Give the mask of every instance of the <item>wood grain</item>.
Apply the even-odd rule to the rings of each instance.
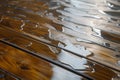
[[[117,48],[119,50],[120,42],[119,28],[115,26],[108,25],[102,26],[94,26],[94,28],[97,28],[101,30],[101,37],[97,37],[90,34],[94,31],[89,27],[82,28],[85,26],[83,24],[81,30],[77,31],[76,32],[73,28],[77,27],[82,25],[78,25],[80,22],[80,16],[74,12],[79,10],[71,4],[68,3],[63,0],[59,0],[55,2],[51,0],[21,0],[17,1],[13,0],[1,0],[0,3],[0,38],[5,39],[17,45],[30,50],[37,53],[38,54],[42,54],[53,59],[57,60],[58,59],[58,55],[62,49],[56,48],[59,43],[63,43],[65,45],[64,41],[59,40],[59,36],[60,35],[63,39],[65,38],[69,40],[73,45],[79,45],[83,46],[88,50],[94,54],[90,56],[87,57],[91,59],[117,69],[120,70],[120,66],[118,66],[117,62],[120,58],[115,56],[118,55],[118,57],[120,52],[113,51]],[[53,76],[54,73],[53,68],[50,63],[47,62],[43,60],[39,59],[24,52],[9,46],[2,43],[0,43],[0,68],[4,69],[18,76],[24,80],[51,80]],[[94,78],[96,80],[110,80],[113,78],[112,77],[116,76],[115,72],[110,69],[98,64],[96,64],[92,67],[95,69],[95,72],[85,72],[85,74],[87,74]],[[31,39],[21,34],[25,33],[29,35],[34,38],[40,39],[41,38],[46,41],[56,46],[56,47],[53,47],[47,44],[42,43],[42,42]],[[113,45],[114,50],[109,48],[112,46],[108,44],[107,49],[106,47],[99,44],[100,43],[104,45],[104,42],[108,42]],[[78,41],[75,39],[80,38],[90,40],[95,43],[91,43],[82,41]],[[8,75],[4,78],[0,78],[0,80],[14,80],[14,78]],[[56,40],[51,38],[51,33],[50,32],[50,31],[55,34],[53,36],[57,36],[58,38]],[[102,24],[103,21],[96,20],[94,19],[89,19],[94,21],[97,23]],[[85,34],[81,34],[82,30],[85,30]],[[71,21],[66,21],[63,19],[71,19]],[[68,12],[63,11],[66,10],[68,9]],[[69,12],[69,9],[73,11]],[[113,29],[113,32],[109,31]],[[58,12],[61,11],[63,12]],[[61,13],[64,12],[63,14]],[[85,22],[87,21],[82,21]],[[94,62],[89,62],[92,63]]]
[[[20,77],[24,80],[50,80],[53,72],[52,73],[52,68],[50,64],[49,63],[42,60],[34,57],[30,55],[29,55],[26,53],[16,49],[9,46],[3,45],[5,44],[0,43],[0,67],[10,72],[11,72]]]

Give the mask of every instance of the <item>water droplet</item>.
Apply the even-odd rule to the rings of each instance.
[[[95,64],[93,63],[88,63],[88,69],[90,69],[91,73],[94,73],[95,71],[95,67],[94,69]]]
[[[34,43],[30,42],[29,43],[24,45],[25,47],[29,47]]]
[[[39,24],[38,22],[35,26],[36,29],[39,25]]]
[[[25,20],[26,24],[25,29],[33,30],[37,29],[40,25],[39,22],[34,22],[29,20]]]
[[[31,42],[27,45],[30,46],[32,45],[32,42]]]
[[[114,7],[114,5],[112,5],[112,4],[108,2],[108,6],[110,7]]]
[[[20,30],[22,31],[24,29],[25,23],[23,20],[21,20],[22,24],[21,23]]]
[[[109,47],[110,47],[110,44],[108,43],[104,43],[104,46]]]

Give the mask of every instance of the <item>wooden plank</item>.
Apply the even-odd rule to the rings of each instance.
[[[94,77],[95,79],[101,80],[102,78],[103,80],[109,80],[110,78],[113,77],[113,75],[116,75],[108,69],[109,69],[102,67],[98,65],[93,66],[95,68],[95,72],[92,72],[92,75],[91,72],[87,72],[87,74],[91,75],[92,77]],[[14,60],[16,62],[17,65],[20,65],[19,61],[18,64],[17,63],[16,61],[18,61],[18,60],[21,59],[21,56],[19,55],[19,59],[15,56],[15,54],[13,54],[12,55],[10,54],[10,50],[8,50],[6,49],[8,51],[7,54],[9,54],[10,55],[10,57],[7,55],[7,56],[4,56],[5,53],[6,53],[5,51],[4,52],[2,50],[4,50],[5,47],[3,47],[4,44],[2,46],[1,53],[2,53],[1,57],[2,57],[3,60],[3,56],[4,56],[4,59],[6,59],[6,57],[9,57],[10,59],[16,59],[17,58],[18,60]],[[32,67],[29,65],[29,60],[26,61],[26,60],[23,61],[23,59],[22,59],[22,62],[24,62],[24,64],[23,65],[24,67],[22,67],[22,63],[20,67],[22,69],[26,71],[26,70],[29,70],[29,73],[31,74],[30,71],[31,69],[30,68]],[[2,68],[5,68],[5,69],[12,66],[8,64],[7,66],[6,65],[4,65],[4,63],[6,63],[6,61],[9,63],[13,65],[12,67],[14,66],[15,67],[15,69],[17,69],[17,71],[20,70],[19,67],[17,66],[17,68],[16,68],[15,63],[10,60],[10,62],[9,61],[5,60],[5,62],[3,62],[3,64],[0,65],[0,66],[2,66]],[[18,51],[20,51],[20,52],[17,52],[17,49],[14,48],[13,49],[15,49],[15,52],[17,52],[17,54],[16,55],[18,56],[18,53],[20,53],[21,54],[22,51],[19,50]],[[18,72],[13,72],[13,70],[14,68],[12,69],[10,71],[17,75],[19,75],[20,73],[18,74]],[[106,74],[107,72],[111,72],[111,74],[109,75],[109,77],[107,77],[108,74]],[[22,56],[22,58],[27,57],[24,55]],[[100,76],[103,76],[102,74],[104,73],[104,78],[103,77],[100,77]],[[12,52],[11,53],[14,53],[14,50],[11,50]],[[104,69],[104,71],[101,72],[101,69]],[[40,67],[38,65],[35,66],[38,67],[40,69]],[[44,71],[44,73],[48,73],[48,72],[46,72],[46,70]],[[31,58],[28,57],[27,59],[30,59],[31,60]],[[33,79],[30,76],[29,79]],[[6,48],[11,46],[6,46]],[[43,63],[45,62],[39,61]],[[25,74],[21,74],[25,76]],[[25,78],[22,76],[23,79]],[[25,54],[27,54],[26,52]],[[35,61],[35,63],[37,62]],[[44,68],[42,67],[42,69]],[[24,71],[22,71],[24,73]],[[64,74],[63,72],[62,74]],[[74,74],[72,76],[74,76]],[[60,74],[59,76],[61,76]],[[39,79],[41,79],[41,77]],[[33,57],[33,56],[30,56]],[[31,61],[30,64],[31,64]],[[32,66],[33,66],[33,63]],[[46,65],[43,65],[46,66]],[[60,71],[58,72],[59,73]],[[29,75],[29,74],[26,74]],[[27,62],[25,63],[25,62]],[[14,63],[12,64],[12,63]],[[42,65],[40,64],[40,65]],[[106,71],[104,72],[104,71]],[[66,74],[66,72],[65,73]],[[2,44],[2,43],[1,43]],[[12,48],[12,47],[11,47]],[[4,54],[3,53],[4,53]],[[3,55],[3,56],[2,55]],[[28,55],[27,55],[28,56]],[[24,56],[24,57],[23,57]],[[32,60],[33,61],[33,60]],[[38,60],[37,60],[38,61]],[[38,64],[38,63],[37,63]],[[14,64],[14,65],[13,64]],[[4,66],[4,67],[3,67]],[[5,67],[6,66],[6,67]],[[26,67],[27,67],[27,68]],[[29,68],[28,68],[29,67]],[[48,70],[48,69],[47,69]],[[59,69],[58,69],[59,70]],[[9,70],[8,70],[9,71]],[[15,70],[16,71],[16,70]],[[41,72],[41,71],[40,71]],[[21,77],[21,76],[20,76]],[[98,77],[99,76],[99,77]],[[59,79],[59,78],[58,79]],[[26,80],[26,79],[25,80]]]
[[[0,61],[0,67],[15,74],[25,80],[35,80],[33,79],[38,80],[42,79],[45,80],[50,80],[51,77],[53,73],[52,70],[51,65],[49,63],[42,60],[34,57],[25,53],[21,51],[16,49],[9,46],[7,46],[4,44],[0,43],[0,54],[1,52]]]
[[[4,27],[2,30],[2,25],[1,27],[1,35],[3,35],[3,38],[6,38],[4,37],[8,38],[8,40],[13,43],[17,44],[17,45],[21,46],[21,45],[22,44],[24,43],[25,44],[30,42],[26,42],[27,38],[23,37],[22,36],[15,33],[9,30],[8,32],[7,28],[5,29]],[[110,62],[111,61],[112,61],[111,64],[112,64],[112,66],[115,61],[116,60],[112,59],[111,60],[109,59],[111,58],[108,58],[106,59],[105,56],[103,55],[100,56],[100,54],[99,52],[96,51],[100,51],[95,49],[94,48],[92,45],[92,48],[89,48],[91,45],[89,47],[87,43],[87,48],[91,51],[93,51],[89,49],[94,49],[95,52],[95,56],[91,56],[93,57],[90,59],[97,60],[99,61],[97,62],[101,61],[102,63],[104,62],[100,59],[102,58],[100,57],[104,57],[103,60],[105,58],[105,61],[107,60],[110,60],[109,62],[106,63],[106,62],[104,64],[111,65],[109,64]],[[34,50],[36,49],[38,51],[41,53],[44,53],[44,55],[49,51],[46,52],[47,47],[46,49],[47,46],[44,46],[44,50],[41,49],[41,47],[42,45],[44,45],[39,43],[41,42],[37,43],[35,41],[28,39],[31,40],[29,41],[33,43],[36,45],[34,47],[32,46],[33,47],[28,46],[30,47],[26,49],[28,49],[31,50],[31,48],[33,52],[34,51],[35,52]],[[100,74],[99,71],[99,69],[96,69],[96,71],[92,76],[95,78],[99,79],[100,78],[101,79],[99,76],[102,76],[101,73],[102,75],[102,71]],[[110,75],[112,76],[108,78],[110,78],[113,76],[111,75],[113,75],[115,74],[112,72],[108,69],[107,68],[103,68],[107,71],[110,71],[111,73],[113,73],[113,74]],[[100,65],[94,66],[97,68],[100,68],[98,67],[102,68]],[[6,32],[4,33],[9,33],[9,34],[2,34],[2,32],[3,30],[3,33]],[[11,35],[11,34],[15,34],[16,35]],[[9,38],[8,37],[12,37],[14,38]],[[107,78],[103,78],[106,79],[109,77],[105,77]],[[40,45],[37,45],[35,44],[39,44]],[[82,44],[82,45],[86,46],[83,44]],[[22,46],[23,47],[25,46],[22,45]],[[100,75],[98,76],[97,76],[98,74]],[[49,55],[51,54],[46,54]],[[90,72],[89,74],[91,75]],[[22,43],[20,43],[21,41]],[[40,48],[38,48],[39,46]],[[32,47],[33,48],[34,48],[33,50]],[[53,52],[52,54],[54,54]],[[99,53],[98,55],[97,53],[98,53]],[[109,52],[109,49],[108,50]]]
[[[8,71],[1,69],[0,70],[0,80],[6,80],[7,79],[14,80],[19,79],[17,80],[21,79],[19,77],[14,75],[14,74],[8,72]]]
[[[98,9],[100,9],[107,12],[109,13],[115,11],[113,10],[106,11],[108,9],[103,6],[107,5],[102,1],[98,2],[103,4],[102,7],[99,3],[99,5],[94,4],[94,2],[98,4],[97,1],[91,0],[86,3],[87,2],[81,1],[77,1],[77,3],[75,4],[79,4],[83,5],[81,7],[78,5],[72,4],[72,1],[68,2],[64,0],[60,1],[50,1],[46,0],[42,1],[38,1],[32,0],[28,2],[23,0],[19,1],[4,1],[2,0],[0,3],[1,3],[0,10],[0,18],[1,16],[0,25],[0,34],[1,34],[0,38],[5,38],[9,41],[18,45],[22,47],[38,53],[42,53],[47,56],[51,58],[56,60],[59,59],[59,55],[62,51],[64,51],[59,48],[56,47],[59,47],[61,43],[62,44],[62,48],[68,50],[73,50],[72,53],[77,53],[76,50],[70,49],[66,49],[66,46],[70,45],[69,44],[69,43],[75,47],[77,46],[79,48],[78,46],[83,46],[85,51],[89,51],[94,54],[90,56],[88,56],[88,58],[114,68],[120,70],[120,66],[116,63],[119,59],[119,49],[120,45],[119,40],[120,40],[119,23],[119,18],[115,16],[99,13]],[[25,54],[25,53],[13,48],[9,47],[5,48],[9,50],[11,55],[7,55],[3,58],[5,58],[6,62],[5,61],[1,63],[0,67],[5,69],[25,79],[25,80],[34,80],[33,78],[35,76],[35,80],[39,80],[42,75],[42,79],[49,80],[54,72],[51,72],[52,68],[49,64],[41,60],[37,59],[33,57]],[[99,65],[95,65],[96,70],[97,71],[93,73],[89,72],[87,73],[98,80],[110,80],[116,74],[110,70]],[[19,60],[20,59],[26,61],[25,63],[29,66],[31,71],[28,71],[30,69],[23,66],[24,67],[20,67],[20,71],[19,73],[19,68],[16,67],[16,65],[22,66],[21,65],[23,64],[17,64],[14,62]],[[47,67],[38,69],[41,65],[36,66],[36,62],[40,63],[40,64],[43,62],[42,67],[44,64],[49,66]],[[29,69],[24,73],[26,74],[20,75],[25,72],[23,70],[21,71],[22,68]],[[96,32],[92,29],[94,28],[100,31],[101,32]],[[33,75],[27,72],[33,72],[35,75],[32,76],[31,75]],[[40,41],[44,41],[48,43],[49,43],[49,45],[42,42]],[[46,68],[50,70],[50,72],[46,72]],[[17,60],[17,56],[22,56]],[[28,78],[30,75],[33,79]],[[27,57],[30,60],[26,59],[23,59]],[[15,67],[15,70],[10,68]],[[96,10],[95,6],[99,8]],[[112,74],[107,74],[107,72],[111,73]],[[80,15],[77,13],[79,11]],[[15,53],[16,50],[18,54]],[[26,37],[29,36],[29,39]],[[30,38],[34,38],[35,39],[30,39]],[[3,44],[0,46],[4,46]],[[54,45],[54,47],[52,46],[50,45]],[[35,63],[33,62],[31,61],[35,61]],[[45,75],[49,75],[48,77]],[[38,71],[35,70],[37,69]]]

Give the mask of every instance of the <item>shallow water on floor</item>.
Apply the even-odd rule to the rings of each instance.
[[[41,0],[22,0],[18,1],[14,0],[1,0],[0,5],[0,25],[2,26],[0,34],[2,35],[1,38],[7,38],[7,40],[18,45],[37,53],[42,53],[51,58],[56,59],[63,63],[64,65],[67,64],[67,66],[72,68],[75,69],[86,69],[89,67],[88,63],[89,63],[86,59],[75,57],[77,56],[71,55],[69,51],[70,51],[76,54],[81,55],[87,57],[93,57],[92,59],[96,60],[100,62],[106,62],[103,64],[107,64],[110,66],[118,69],[116,63],[118,62],[119,58],[114,55],[119,55],[120,43],[119,44],[120,36],[120,14],[119,16],[120,11],[119,9],[120,7],[119,0],[98,0],[100,1],[94,0]],[[106,68],[104,68],[99,65],[98,64],[95,68],[99,67],[98,68],[94,73],[90,73],[91,71],[87,73],[93,77],[98,80],[101,78],[98,74],[102,75],[100,74],[104,73],[105,75],[103,80],[108,80],[116,74],[110,70]],[[111,72],[109,79],[106,75],[105,72],[100,72],[99,70],[100,68],[105,69],[106,72]],[[35,39],[35,41],[30,39],[24,38],[25,36],[27,36],[31,37],[31,38]],[[63,75],[60,75],[64,77],[62,78],[57,80],[64,80],[62,79],[67,76]],[[109,60],[106,56],[112,58],[112,61],[109,61]],[[54,68],[52,69],[56,72],[58,68]],[[10,31],[6,31],[9,30],[14,31],[10,35]],[[36,43],[36,38],[39,41],[43,41],[41,42],[37,42]],[[43,44],[43,42],[50,43],[48,44]],[[77,80],[81,79],[75,76]],[[24,34],[24,37],[18,36],[19,35],[23,34],[21,35],[23,36]],[[101,54],[105,55],[105,58],[101,55]],[[2,29],[4,26],[6,30]],[[49,44],[55,45],[54,46],[54,47],[50,45]],[[22,33],[20,34],[17,35],[17,33]],[[119,52],[116,52],[116,48],[117,50]],[[54,75],[58,76],[57,74]],[[71,75],[73,78],[74,76]],[[69,50],[67,51],[64,50]],[[82,71],[85,72],[87,71]]]

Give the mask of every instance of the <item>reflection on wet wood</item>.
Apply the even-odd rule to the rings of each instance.
[[[2,43],[1,43],[2,45],[1,46],[3,46],[3,47],[1,47],[1,57],[2,57],[2,59],[4,58],[5,60],[4,61],[7,61],[7,63],[6,62],[3,62],[3,65],[1,64],[2,68],[6,69],[11,66],[12,64],[13,63],[14,65],[12,67],[14,66],[17,69],[17,72],[18,72],[19,68],[23,69],[24,70],[26,71],[27,70],[28,71],[28,69],[30,74],[32,74],[33,72],[30,73],[31,70],[31,68],[33,69],[34,64],[33,65],[31,61],[29,61],[29,60],[35,61],[33,63],[36,63],[36,60],[33,60],[33,56],[30,56],[29,58],[26,52],[25,55],[22,55],[22,51],[20,51],[16,49],[6,45]],[[113,72],[106,68],[99,66],[99,65],[96,65],[92,67],[94,68],[95,72],[93,70],[92,75],[91,72],[88,72],[86,74],[89,74],[90,76],[94,77],[94,79],[101,80],[102,79],[102,80],[106,80],[106,79],[108,80],[111,79],[113,75],[115,76],[114,72]],[[21,75],[21,73],[17,73],[13,71],[14,70],[14,68],[10,70],[8,69],[8,71],[10,71],[13,72],[14,74],[18,75],[18,76]],[[42,61],[40,61],[40,63],[39,62],[37,62],[37,65],[35,66],[35,68],[39,68],[40,69],[40,67],[38,66],[40,64],[41,65],[41,62],[44,63],[43,59]],[[14,62],[10,63],[12,60],[7,61],[7,58],[6,57],[9,57],[10,59],[14,59]],[[50,66],[44,64],[44,65],[42,64],[44,67],[41,66],[42,68],[43,69],[45,67],[46,68],[46,67],[50,67]],[[25,73],[25,74],[22,74],[22,75],[24,75],[24,76],[19,76],[22,77],[24,79],[25,74],[27,75],[30,75]],[[59,70],[59,67],[57,73],[61,73],[61,71]],[[44,73],[49,73],[47,72],[48,70],[46,71],[46,69],[45,70],[43,70],[44,71]],[[27,55],[27,59],[29,59],[29,60],[24,59],[26,56],[25,55]],[[19,55],[19,59],[16,56],[18,56],[19,52],[21,55]],[[111,74],[106,74],[106,72],[110,72]],[[34,80],[31,77],[29,77],[30,78],[30,80]],[[11,50],[12,52],[9,51],[9,49],[13,49]],[[103,76],[103,73],[105,77],[100,77]],[[15,63],[18,64],[15,66]],[[42,74],[42,71],[39,72]],[[14,53],[16,53],[17,52],[17,54],[16,55]],[[4,63],[6,63],[6,65],[4,65]],[[73,76],[74,74],[70,75]],[[6,48],[6,50],[3,49]],[[21,55],[22,55],[22,58],[21,58]],[[100,70],[103,69],[103,71]],[[61,76],[61,75],[58,75],[58,76]],[[11,64],[10,66],[9,63]],[[48,68],[47,69],[51,70]],[[14,52],[14,50],[16,51]],[[9,55],[11,56],[9,57]],[[18,59],[16,60],[16,58]],[[16,61],[18,61],[17,63]],[[23,70],[22,72],[24,72]],[[62,74],[64,74],[63,72]],[[109,77],[107,77],[109,75]],[[34,77],[33,75],[32,77]],[[62,78],[65,79],[65,78]],[[6,51],[6,50],[8,50]],[[13,54],[11,55],[11,54]],[[13,55],[15,55],[13,56]],[[25,56],[23,57],[23,56]],[[21,60],[21,59],[23,59]],[[9,62],[9,61],[11,61]],[[22,63],[22,62],[24,62]],[[7,64],[8,63],[8,65]],[[47,66],[45,67],[45,66]],[[41,77],[40,78],[41,79]],[[4,47],[5,46],[5,47]],[[7,48],[8,47],[8,48]],[[7,51],[8,51],[8,52]],[[17,51],[18,51],[18,52]],[[11,53],[11,54],[10,54]],[[6,55],[7,54],[7,55]],[[9,54],[9,55],[8,55]],[[2,60],[3,61],[3,60]],[[37,61],[38,61],[38,60]],[[39,64],[38,64],[39,63]],[[7,66],[6,66],[7,65]],[[9,65],[9,66],[8,65]],[[19,66],[18,66],[19,65]],[[91,65],[92,66],[92,65]],[[6,67],[5,67],[6,66]],[[17,66],[17,67],[16,67]],[[20,67],[19,66],[20,66]],[[16,70],[15,71],[16,71]],[[63,70],[64,71],[64,70]],[[65,73],[66,74],[66,73]],[[36,75],[36,74],[35,74]],[[52,75],[52,74],[51,74]],[[37,75],[38,76],[38,75]],[[59,78],[58,78],[59,79]],[[26,80],[26,79],[25,79]],[[36,79],[37,80],[37,79]],[[46,80],[46,79],[45,80]]]
[[[0,38],[3,38],[11,42],[20,46],[24,48],[26,48],[30,50],[39,54],[40,53],[44,53],[42,54],[50,57],[53,59],[56,59],[57,58],[55,53],[52,52],[49,48],[49,46],[43,43],[34,41],[34,40],[27,38],[24,36],[20,35],[16,33],[6,29],[4,25],[3,27],[2,24],[0,28],[1,33],[0,33],[2,36]],[[11,33],[9,34],[4,34],[4,32],[7,33]]]
[[[101,32],[102,36],[103,37],[108,40],[115,42],[120,44],[119,40],[120,42],[120,36],[115,34],[104,32],[106,31],[103,31]]]
[[[55,60],[60,60],[67,63],[68,66],[75,66],[80,67],[82,69],[86,68],[86,66],[89,66],[87,61],[70,54],[69,52],[58,48],[59,46],[65,49],[84,56],[89,58],[98,62],[119,70],[120,70],[120,67],[118,63],[120,56],[120,41],[120,30],[119,5],[117,1],[108,0],[106,1],[102,0],[98,1],[94,0],[80,0],[82,1],[76,0],[46,0],[42,1],[34,0],[26,0],[28,1],[23,0],[17,1],[13,0],[7,1],[9,0],[1,0],[0,9],[0,38],[3,39],[3,38],[8,41],[22,47],[37,53],[38,54],[42,54]],[[1,55],[0,57],[1,61],[0,68],[2,68],[17,75],[26,80],[54,80],[53,76],[56,78],[55,72],[53,67],[51,67],[50,63],[44,61],[36,58],[12,47],[4,45],[5,44],[0,43],[0,49]],[[102,66],[102,65],[97,64],[92,67],[95,69],[95,72],[87,71],[82,71],[85,73],[93,77],[94,79],[99,80],[111,80],[111,78],[117,75],[112,70]],[[75,77],[74,80],[78,80],[76,76],[72,74],[71,77]],[[80,63],[84,63],[80,65],[79,64],[79,61],[83,61],[82,60],[86,62],[80,62]],[[46,44],[41,41],[43,41],[48,43],[50,44]],[[63,75],[61,75],[61,77],[66,77]],[[66,60],[64,57],[67,55]],[[74,60],[76,61],[72,61],[71,58]],[[50,45],[54,45],[54,47],[52,46]],[[68,77],[70,76],[65,75]],[[80,76],[79,79],[81,79]],[[60,80],[60,78],[57,79]]]
[[[6,30],[8,29],[4,27],[3,29],[1,24],[1,31],[0,29],[1,33],[2,36],[4,36],[0,38],[5,38],[11,42],[17,44],[18,45],[26,48],[25,45],[29,45],[31,41],[33,44],[32,45],[27,47],[27,49],[31,50],[35,52],[45,53],[43,54],[45,55],[49,55],[49,58],[51,54],[51,56],[54,60],[53,54],[55,53],[53,53],[48,50],[47,51],[47,46],[41,46],[45,44],[36,43],[35,41],[34,41],[21,36],[14,33],[14,32]],[[107,58],[109,59],[106,59],[107,57],[104,56],[104,54],[105,52],[105,51],[107,51],[107,52],[106,53],[107,53],[110,52],[109,53],[113,53],[108,51],[107,50],[107,49],[104,50],[104,48],[103,48],[104,52],[101,52],[100,47],[98,48],[100,49],[95,49],[94,47],[96,46],[91,44],[91,45],[86,44],[88,45],[86,46],[85,44],[81,43],[81,45],[83,45],[87,47],[90,51],[95,52],[94,57],[91,58],[99,61],[98,62],[100,61],[103,62],[103,60],[101,60],[101,56],[104,60],[105,57],[105,61],[107,60],[109,61],[109,60],[112,61],[111,63],[107,65],[113,64],[111,65],[114,65],[115,61],[114,59],[112,60],[113,59],[110,60],[110,57]],[[109,75],[110,76],[103,79],[102,80],[107,80],[105,79],[110,80],[108,79],[112,77],[112,75],[116,75],[108,69],[106,68],[103,69],[107,71],[103,72],[105,71],[101,72],[98,71],[101,69],[98,69],[103,67],[99,66],[95,66],[95,68],[97,68],[93,74],[90,74],[90,75],[99,80],[101,80],[101,78],[102,77],[98,77],[103,75],[100,75],[107,72],[111,72],[111,74]],[[9,34],[4,34],[4,32],[7,33],[11,33]],[[109,54],[106,54],[105,55],[108,55],[109,57]],[[105,62],[106,65],[108,63]],[[99,75],[99,76],[96,75],[100,74]],[[106,75],[107,76],[107,74],[103,74]],[[77,44],[79,44],[78,42]],[[43,47],[43,51],[42,49]],[[10,37],[12,38],[9,38]],[[40,45],[37,45],[38,44]],[[102,47],[101,48],[102,50]],[[49,52],[51,53],[48,53]],[[98,53],[100,54],[97,54]],[[100,55],[101,54],[103,55]]]
[[[98,66],[100,65],[95,65],[94,68],[96,70],[95,74],[94,72],[92,73],[88,73],[90,72],[86,73],[89,74],[92,78],[93,76],[95,80],[111,80],[111,79],[113,75],[116,76],[115,73],[110,71],[110,70],[103,67]],[[106,72],[107,72],[107,73],[106,74]],[[99,76],[99,77],[98,78],[98,76]],[[109,76],[109,77],[108,78],[108,76]]]

